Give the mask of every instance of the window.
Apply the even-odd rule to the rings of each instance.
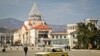
[[[23,36],[24,38],[24,35]]]
[[[75,37],[77,36],[73,35],[72,34],[73,38],[77,38]]]
[[[76,44],[78,42],[73,41],[73,44]]]
[[[60,35],[60,38],[62,38],[62,35]]]
[[[74,30],[74,27],[71,28]]]
[[[63,37],[66,38],[66,36]]]
[[[20,38],[20,33],[19,36]]]
[[[56,38],[58,38],[58,35],[56,35]]]
[[[35,22],[32,23],[35,25]]]
[[[26,32],[26,35],[28,35],[28,32]]]
[[[52,37],[54,40],[54,35]]]

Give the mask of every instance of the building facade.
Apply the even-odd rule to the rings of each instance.
[[[63,31],[58,31],[60,30],[62,30],[58,27],[60,29],[57,30],[56,28],[57,31],[56,31],[51,27],[44,21],[42,19],[41,14],[38,9],[36,4],[35,2],[29,14],[29,19],[28,20],[24,22],[23,26],[20,28],[22,29],[20,29],[13,34],[14,38],[13,40],[14,44],[21,45],[27,44],[28,45],[36,46],[40,45],[51,46],[56,46],[63,47],[68,45],[71,47],[69,48],[73,48],[77,43],[77,39],[76,36],[77,36],[76,32],[77,28],[77,24],[70,24],[66,25],[63,29]],[[97,20],[86,20],[86,24],[87,23],[91,22],[97,24]]]
[[[41,15],[40,12],[39,12],[37,7],[35,3],[34,4],[29,14],[29,19],[28,20],[24,22],[23,26],[20,28],[22,29],[20,29],[16,32],[14,34],[14,42],[13,40],[14,43],[19,45],[24,44],[28,44],[34,46],[36,46],[36,44],[41,44],[39,43],[46,45],[48,45],[50,40],[49,38],[49,34],[51,30],[49,26],[48,26],[46,22],[41,19]],[[43,43],[41,43],[41,38],[43,41]]]
[[[13,33],[0,33],[0,46],[8,45],[9,46],[13,44]]]

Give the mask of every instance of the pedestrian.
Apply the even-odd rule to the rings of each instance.
[[[67,47],[67,46],[64,47],[66,51]]]
[[[24,48],[25,56],[27,56],[28,47],[26,45]]]
[[[70,52],[70,46],[68,44],[68,48]]]
[[[2,50],[2,52],[6,52],[5,46]]]
[[[6,52],[6,46],[3,46],[2,52]]]

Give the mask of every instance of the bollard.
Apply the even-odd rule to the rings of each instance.
[[[18,48],[17,49],[18,51]]]
[[[9,49],[12,51],[12,48]]]
[[[33,51],[33,48],[32,49]]]

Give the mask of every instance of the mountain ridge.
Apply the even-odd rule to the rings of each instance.
[[[22,26],[24,22],[19,20],[15,18],[2,18],[4,19],[0,19],[0,31],[2,28],[3,30],[1,31],[0,32],[9,32],[13,32],[18,29]],[[7,29],[5,30],[3,29]]]

